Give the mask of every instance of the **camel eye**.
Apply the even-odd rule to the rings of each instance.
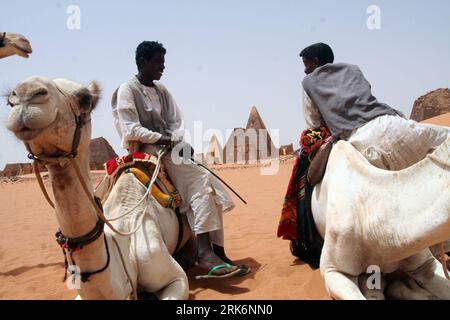
[[[43,89],[39,91],[34,94],[36,96],[43,96],[47,94],[48,92],[47,90]]]

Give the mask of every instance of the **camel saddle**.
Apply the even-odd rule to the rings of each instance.
[[[327,141],[321,145],[310,164],[307,174],[307,179],[310,184],[314,186],[321,181],[324,175],[329,157],[332,149],[333,145],[332,141]]]
[[[107,174],[95,191],[95,193],[100,199],[104,203],[108,197],[114,185],[121,176],[129,173],[134,174],[139,181],[146,186],[149,184],[157,164],[157,157],[151,154],[140,152],[134,152],[121,157],[116,157],[106,162],[105,167]],[[156,181],[151,187],[151,194],[161,206],[174,209],[178,208],[182,203],[182,199],[179,193],[171,182],[169,177],[161,164]]]

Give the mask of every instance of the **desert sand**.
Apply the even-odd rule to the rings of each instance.
[[[277,175],[261,176],[259,167],[239,168],[224,168],[215,172],[235,188],[248,203],[244,204],[235,196],[236,208],[224,216],[227,255],[237,263],[243,263],[251,267],[251,273],[243,277],[235,277],[224,279],[195,280],[194,276],[202,271],[195,268],[188,271],[190,286],[190,299],[200,300],[215,299],[329,299],[325,289],[319,270],[315,270],[290,254],[289,242],[275,237],[282,203],[293,165],[292,160],[281,164]],[[4,180],[0,183],[0,272],[0,299],[72,299],[77,295],[76,291],[68,289],[62,280],[64,273],[63,254],[55,241],[54,234],[58,227],[53,210],[45,200],[34,177],[28,175],[20,177],[18,181]]]
[[[243,277],[235,277],[223,279],[194,280],[195,275],[203,271],[193,268],[187,272],[190,283],[190,299],[200,300],[217,299],[242,299],[246,300],[275,299],[331,299],[326,291],[319,270],[315,270],[290,254],[289,242],[275,237],[282,203],[293,165],[293,158],[282,162],[276,175],[265,176],[260,174],[260,167],[231,165],[215,167],[216,173],[238,191],[249,204],[245,206],[235,195],[236,208],[224,216],[227,255],[237,263],[243,263],[252,268],[251,273]],[[33,175],[20,176],[16,182],[6,178],[0,181],[0,277],[0,299],[74,299],[76,292],[68,289],[62,280],[64,273],[63,254],[55,241],[54,234],[57,229],[57,222],[53,211],[44,198]],[[445,126],[450,126],[450,112],[423,122]],[[101,179],[102,172],[93,172],[94,184]]]

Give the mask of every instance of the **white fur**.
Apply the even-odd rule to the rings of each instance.
[[[78,292],[81,299],[127,299],[132,292],[133,287],[155,292],[160,299],[188,299],[188,277],[171,255],[175,248],[178,235],[178,224],[174,211],[161,207],[152,197],[146,211],[139,207],[126,217],[115,222],[115,226],[125,232],[133,230],[141,214],[145,214],[142,227],[133,235],[128,237],[118,236],[105,226],[105,232],[111,257],[110,265],[104,272],[92,275],[88,282],[82,283]],[[32,77],[19,84],[10,98],[14,103],[7,125],[19,138],[26,139],[35,155],[52,156],[71,149],[75,126],[74,113],[78,114],[82,111],[76,103],[77,91],[84,88],[79,84],[63,79],[52,80],[41,77]],[[56,215],[60,229],[67,237],[80,237],[92,230],[98,218],[96,213],[83,190],[73,167],[48,166],[55,203]],[[119,179],[105,205],[105,215],[112,217],[121,215],[145,194],[146,188],[132,175],[128,174]],[[107,257],[104,238],[100,237],[96,241],[73,253],[73,258],[82,271],[94,271],[106,266]],[[82,178],[89,187],[91,194],[93,193],[90,175],[88,147],[90,140],[91,125],[88,117],[88,123],[83,127],[76,161],[81,170]],[[97,102],[100,89],[96,83],[92,83],[88,88],[93,98],[90,113]],[[36,131],[26,136],[20,129],[28,126],[25,121],[32,122]],[[119,250],[122,254],[132,283],[129,281],[120,257]],[[191,236],[186,223],[183,244]],[[34,94],[46,90],[48,94]],[[117,240],[118,248],[113,240]]]
[[[358,286],[358,277],[371,265],[378,265],[383,273],[388,273],[398,270],[404,271],[431,295],[443,299],[450,299],[450,281],[446,280],[439,262],[432,256],[428,247],[448,239],[450,235],[450,167],[439,163],[428,157],[414,165],[401,171],[385,171],[370,165],[366,159],[346,141],[340,141],[335,146],[331,153],[326,173],[322,182],[317,185],[313,193],[312,206],[313,214],[318,230],[324,238],[324,245],[321,258],[320,267],[328,292],[336,299],[365,299]],[[450,162],[450,137],[433,154],[442,162]],[[395,296],[395,286],[390,289],[390,296]],[[397,296],[405,298],[406,290]],[[411,298],[418,297],[415,293]]]

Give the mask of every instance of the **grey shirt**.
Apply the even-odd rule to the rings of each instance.
[[[378,102],[371,92],[371,87],[369,83],[365,78],[358,66],[344,63],[337,63],[335,64],[327,64],[316,69],[310,74],[303,79],[303,87],[306,93],[318,110],[323,120],[330,131],[334,140],[338,140],[343,133],[349,132],[364,125],[371,120],[382,115],[396,115],[403,116],[402,113],[392,108],[386,104]]]

